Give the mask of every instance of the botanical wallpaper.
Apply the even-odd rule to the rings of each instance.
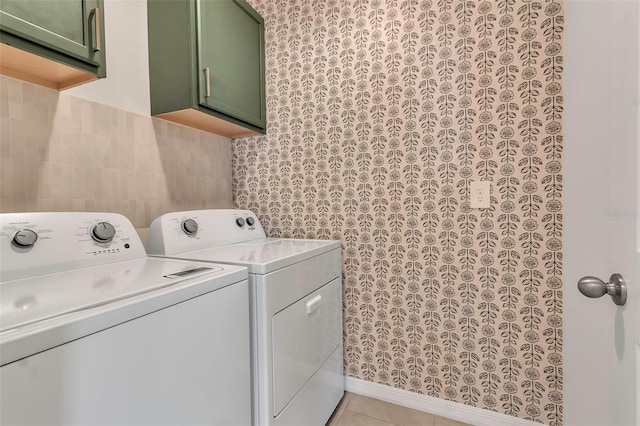
[[[562,422],[562,142],[563,4],[555,0],[467,0],[253,0],[253,4],[266,21],[267,136],[233,141],[233,187],[235,207],[255,210],[270,236],[342,240],[343,246],[345,370],[349,376],[557,426]],[[470,208],[470,181],[491,182],[491,208]]]

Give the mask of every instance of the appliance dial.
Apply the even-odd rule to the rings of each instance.
[[[190,235],[195,235],[198,229],[198,225],[196,221],[192,219],[187,219],[181,222],[181,228],[185,234]]]
[[[100,222],[93,227],[91,233],[91,237],[97,242],[102,243],[106,243],[111,242],[115,235],[115,228],[110,223],[106,222]]]
[[[245,225],[245,221],[244,219],[239,217],[239,218],[236,219],[236,223],[239,227],[243,227]]]
[[[38,235],[33,231],[29,229],[22,229],[15,234],[13,239],[13,243],[19,247],[27,248],[33,246],[38,238]]]
[[[255,223],[255,219],[252,217],[248,217],[246,218],[246,222],[249,226],[253,226]]]

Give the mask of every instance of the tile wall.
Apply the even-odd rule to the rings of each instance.
[[[0,212],[42,211],[106,211],[124,214],[139,228],[146,228],[155,217],[169,211],[208,208],[229,208],[232,204],[231,181],[231,152],[230,139],[76,97],[0,75]]]

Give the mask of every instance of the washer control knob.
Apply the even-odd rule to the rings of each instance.
[[[30,247],[34,245],[38,238],[37,233],[29,229],[22,229],[15,234],[13,239],[13,243],[19,247],[25,248]]]
[[[91,233],[91,237],[97,242],[102,243],[106,243],[111,242],[114,237],[116,232],[114,226],[107,222],[100,222],[93,227]]]
[[[246,222],[249,226],[253,226],[255,223],[255,219],[252,217],[248,217],[246,218]]]
[[[239,227],[243,227],[245,225],[245,221],[244,219],[239,217],[239,218],[236,219],[236,223]]]
[[[183,221],[182,220],[181,227],[182,229],[185,234],[189,235],[193,235],[197,233],[198,229],[198,225],[196,221],[192,219],[187,219]]]

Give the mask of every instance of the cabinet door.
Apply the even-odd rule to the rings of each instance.
[[[199,101],[200,105],[261,128],[265,128],[264,57],[264,20],[244,0],[197,0],[197,12],[199,77]]]
[[[105,62],[103,50],[104,41],[102,7],[102,0],[0,0],[0,27],[2,31],[58,52],[97,66]]]

